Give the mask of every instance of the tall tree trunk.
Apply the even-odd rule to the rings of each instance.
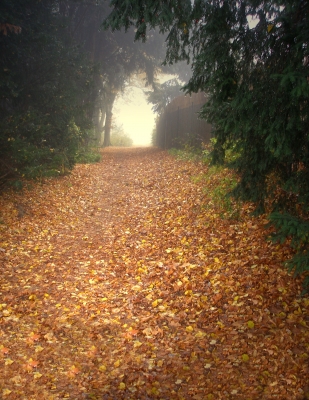
[[[98,96],[98,98],[95,102],[95,104],[93,114],[93,121],[95,132],[95,137],[96,143],[98,146],[102,146],[103,142],[104,133],[104,129],[103,128],[106,114],[105,109],[105,105],[103,100],[101,96]]]
[[[102,146],[104,141],[104,125],[106,118],[106,110],[104,105],[102,103],[100,119],[98,127],[98,133],[99,141],[99,145]]]
[[[111,146],[111,138],[110,140],[111,133],[112,115],[112,109],[109,109],[106,113],[105,125],[104,134],[104,138],[103,147],[106,147]]]
[[[112,112],[114,103],[116,96],[116,94],[117,93],[113,92],[108,96],[109,100],[106,105],[105,129],[104,130],[104,138],[103,147],[106,147],[111,146],[111,133],[112,117],[113,113]]]

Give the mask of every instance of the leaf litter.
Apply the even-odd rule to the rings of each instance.
[[[110,148],[103,151],[103,161],[95,165],[77,165],[71,175],[34,184],[20,193],[6,192],[1,196],[0,289],[0,396],[4,399],[231,399],[308,399],[309,297],[301,297],[301,282],[292,278],[282,266],[282,261],[290,256],[288,247],[265,242],[265,218],[250,216],[251,206],[244,204],[237,220],[220,218],[218,210],[211,197],[211,191],[220,177],[213,175],[205,178],[205,165],[179,160],[158,149],[137,148],[125,149]],[[26,211],[21,219],[17,213],[20,207]]]

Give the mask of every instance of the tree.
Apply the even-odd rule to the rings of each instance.
[[[159,67],[159,59],[158,54],[161,50],[162,39],[151,31],[148,37],[148,42],[146,47],[134,41],[134,33],[133,29],[126,32],[106,32],[101,29],[101,21],[110,13],[106,0],[92,1],[78,1],[62,0],[61,5],[62,15],[69,27],[68,29],[72,37],[88,55],[91,61],[95,65],[92,98],[94,104],[93,117],[96,133],[97,145],[110,146],[110,134],[113,105],[118,94],[123,90],[132,74],[140,72],[146,73],[148,83],[152,83],[155,72]]]
[[[147,102],[153,104],[152,110],[156,113],[161,114],[165,108],[173,99],[181,94],[180,90],[182,86],[176,78],[172,78],[161,84],[157,83],[153,91],[150,91],[146,93],[148,97]]]
[[[31,0],[24,1],[16,0],[4,0],[0,7],[0,20],[3,26],[17,26],[21,29],[9,29],[0,31],[0,47],[2,56],[0,62],[0,142],[1,176],[3,181],[23,175],[30,177],[41,176],[44,171],[53,174],[71,168],[74,164],[74,158],[80,144],[86,139],[87,131],[92,125],[88,117],[88,104],[79,102],[81,97],[87,98],[91,73],[89,65],[75,44],[71,43],[57,11],[60,2],[43,0],[39,2]]]
[[[105,69],[105,75],[104,86],[102,94],[110,100],[106,103],[105,113],[106,117],[105,122],[104,139],[103,146],[107,146],[111,145],[111,141],[110,137],[111,131],[113,105],[117,95],[122,92],[129,83],[132,75],[144,73],[145,77],[145,85],[154,85],[154,78],[157,71],[160,70],[160,58],[157,54],[162,54],[161,49],[162,38],[153,32],[148,35],[147,47],[143,46],[139,43],[134,43],[134,32],[132,30],[125,35],[122,33],[118,38],[115,34],[114,41],[116,47],[113,53],[112,62],[109,63],[109,67]]]
[[[179,62],[172,65],[162,65],[161,74],[155,81],[153,86],[153,90],[146,92],[148,103],[153,104],[152,110],[156,113],[160,115],[164,110],[167,105],[175,98],[182,95],[182,88],[192,75],[191,70],[191,65],[186,62]],[[166,77],[170,77],[167,79],[161,84],[159,78],[163,78]],[[166,49],[165,45],[163,49]]]
[[[153,1],[149,0],[131,1],[129,7],[127,1],[111,0],[113,9],[104,25],[113,29],[136,27],[136,39],[145,40],[148,28],[160,27],[161,32],[167,32],[167,49],[165,62],[169,64],[183,59],[192,61],[193,75],[183,89],[188,93],[202,90],[208,93],[210,99],[200,114],[214,125],[216,141],[213,156],[214,162],[223,162],[226,148],[234,147],[238,155],[233,165],[240,175],[240,181],[234,192],[235,197],[255,202],[260,213],[266,210],[272,213],[271,218],[277,229],[277,238],[282,239],[293,236],[292,244],[297,251],[297,256],[292,261],[291,266],[298,273],[309,269],[309,140],[309,87],[308,83],[309,69],[309,2],[305,0],[267,1],[187,0]]]
[[[100,27],[103,18],[108,15],[109,10],[107,0],[2,0],[0,8],[0,183],[10,180],[19,181],[19,176],[36,177],[46,174],[56,175],[72,168],[78,155],[87,147],[96,144],[110,145],[110,130],[114,100],[125,85],[130,74],[136,71],[147,71],[148,81],[152,80],[159,59],[156,55],[159,48],[157,39],[151,34],[149,38],[149,49],[145,52],[145,46],[133,41],[133,30],[130,35],[119,32],[104,32]]]
[[[133,141],[124,130],[122,125],[118,125],[114,123],[113,125],[112,123],[111,134],[111,142],[112,146],[123,147],[130,147],[133,145]]]

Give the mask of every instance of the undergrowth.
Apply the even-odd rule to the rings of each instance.
[[[191,146],[186,145],[183,149],[179,149],[173,148],[168,150],[169,154],[173,155],[174,156],[178,159],[185,161],[203,161],[207,159],[204,155],[202,150]]]
[[[179,149],[173,149],[169,150],[169,153],[181,160],[186,161],[201,162],[205,163],[206,171],[204,175],[194,176],[191,179],[195,182],[204,181],[204,193],[211,200],[204,204],[205,209],[210,207],[214,208],[220,217],[226,219],[240,219],[241,202],[234,199],[231,195],[232,190],[237,186],[237,178],[235,173],[221,165],[211,165],[211,152],[212,142],[209,146],[205,146],[203,150],[192,148],[187,146],[183,150]]]
[[[75,158],[76,163],[82,164],[95,163],[100,161],[101,159],[101,155],[98,149],[96,148],[89,148],[85,149],[82,149],[77,152]]]

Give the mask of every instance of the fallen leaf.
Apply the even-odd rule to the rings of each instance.
[[[255,325],[253,321],[252,322],[251,320],[247,322],[248,327],[251,329],[253,329]]]

